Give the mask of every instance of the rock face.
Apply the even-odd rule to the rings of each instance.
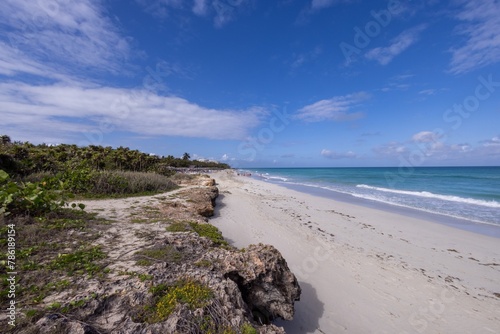
[[[194,194],[195,202],[195,206],[196,212],[200,215],[204,217],[210,217],[214,215],[215,201],[219,194],[217,186],[210,186],[207,190],[201,191],[195,191]]]
[[[116,293],[96,298],[90,301],[78,312],[70,317],[57,313],[47,314],[38,321],[35,326],[39,333],[53,333],[57,331],[72,333],[92,334],[97,333],[204,333],[200,324],[200,319],[207,319],[221,333],[224,328],[240,328],[245,323],[250,323],[261,333],[286,333],[271,323],[273,319],[280,318],[292,320],[294,312],[294,302],[299,299],[301,290],[294,275],[290,271],[285,260],[274,247],[267,245],[252,245],[246,251],[218,248],[209,240],[192,233],[172,233],[157,247],[166,246],[172,247],[185,256],[181,263],[158,263],[149,268],[147,274],[153,276],[152,285],[171,284],[181,277],[188,277],[209,287],[213,292],[213,297],[204,308],[193,310],[184,305],[179,305],[165,321],[150,324],[137,321],[137,315],[145,306],[151,303],[151,297],[146,284],[132,285],[125,280],[111,283]]]
[[[107,333],[161,334],[166,333],[216,333],[241,334],[246,326],[251,326],[261,334],[284,334],[284,330],[271,323],[276,318],[291,320],[294,314],[294,302],[299,300],[301,292],[299,284],[279,251],[272,246],[260,244],[241,250],[218,243],[206,237],[200,237],[196,232],[166,232],[164,228],[156,231],[147,249],[156,251],[155,255],[144,256],[152,262],[136,271],[110,275],[105,278],[82,278],[80,282],[82,287],[68,296],[53,297],[51,301],[58,301],[62,306],[57,312],[46,309],[20,328],[16,328],[16,333],[79,333],[84,334]],[[205,178],[206,186],[187,189],[178,192],[178,197],[163,205],[163,213],[172,218],[174,211],[184,212],[180,217],[196,217],[200,225],[213,211],[218,189]],[[211,298],[194,307],[184,300],[176,303],[174,308],[162,319],[150,318],[159,308],[159,299],[179,283],[187,279],[209,289]],[[158,296],[153,291],[159,287],[168,287]],[[123,222],[120,228],[127,228]],[[145,230],[151,225],[144,225]]]
[[[218,248],[212,248],[207,252],[206,247],[200,239],[191,234],[183,234],[168,238],[166,242],[181,247],[188,245],[190,254],[196,254],[201,257],[196,261],[210,263],[209,270],[220,280],[232,281],[236,284],[241,296],[247,307],[254,315],[256,321],[266,324],[277,318],[292,320],[294,313],[294,302],[300,299],[301,290],[294,275],[289,269],[285,260],[277,249],[269,245],[251,245],[245,250],[229,250]],[[198,269],[189,273],[195,276],[205,275],[206,273]]]
[[[260,245],[251,245],[245,252],[241,253],[231,254],[222,260],[221,271],[224,272],[224,276],[230,279],[236,283],[242,293],[243,298],[260,322],[267,323],[276,318],[281,318],[287,320],[292,320],[294,313],[294,301],[299,300],[301,291],[296,279],[289,269],[286,262],[279,252],[273,246],[258,244]]]
[[[214,210],[217,198],[219,194],[217,186],[207,186],[202,188],[195,188],[179,192],[179,195],[188,197],[190,205],[194,210],[193,211],[200,216],[208,218],[214,215]]]

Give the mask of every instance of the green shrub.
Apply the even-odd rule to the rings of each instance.
[[[10,181],[9,175],[4,171],[0,169],[0,215],[18,214],[37,215],[57,210],[68,203],[62,198],[62,194],[45,188],[44,183],[26,183]]]
[[[136,257],[138,258],[137,263],[139,265],[148,266],[152,264],[156,260],[159,262],[167,262],[176,263],[180,262],[183,258],[183,254],[178,251],[171,245],[165,245],[164,247],[160,247],[148,249],[143,250],[136,253]]]
[[[242,325],[241,329],[241,333],[244,334],[256,334],[258,333],[256,329],[250,324],[248,323],[246,323]]]
[[[228,242],[224,238],[222,234],[218,229],[218,228],[210,224],[201,224],[196,222],[190,221],[184,221],[180,222],[175,222],[170,224],[166,229],[169,232],[188,232],[192,231],[196,232],[200,236],[205,237],[209,239],[218,246],[222,246],[224,247],[229,246]]]
[[[120,178],[126,182],[127,186],[124,192],[127,193],[160,192],[175,190],[177,186],[172,180],[165,176],[154,173],[136,172],[112,172],[115,176]],[[95,189],[96,193],[99,189]]]
[[[97,194],[121,194],[129,192],[128,190],[129,186],[129,183],[126,178],[122,176],[117,174],[117,172],[103,171],[98,173],[97,173],[92,181],[91,189],[90,192]]]
[[[192,229],[189,225],[189,222],[174,222],[165,228],[169,232],[188,232],[192,231]]]
[[[47,185],[53,189],[59,189],[67,191],[74,193],[84,193],[92,191],[94,181],[98,173],[98,172],[87,167],[79,166],[72,168],[68,167],[66,170],[46,179]]]
[[[66,271],[69,275],[73,275],[75,273],[83,273],[85,272],[91,276],[99,272],[102,267],[97,262],[97,261],[106,257],[106,254],[102,252],[101,248],[97,246],[81,249],[69,254],[59,254],[57,258],[50,263],[49,266],[52,269],[61,270]]]
[[[190,225],[197,234],[203,237],[207,237],[208,238],[217,245],[220,246],[227,246],[229,245],[226,240],[225,241],[222,234],[218,229],[218,228],[210,224],[200,224],[195,222],[191,222]]]
[[[44,173],[40,173],[24,178],[27,180],[41,180],[47,189],[58,190],[88,196],[115,195],[138,194],[146,194],[170,191],[177,188],[177,184],[167,177],[151,172],[104,171],[99,171],[83,166],[73,168],[69,167],[64,171],[56,174]]]
[[[175,285],[164,290],[164,295],[159,298],[154,308],[154,314],[150,317],[150,322],[160,322],[166,320],[179,304],[185,304],[191,311],[205,306],[208,304],[209,300],[213,298],[213,293],[210,288],[196,281],[189,279],[177,281]]]

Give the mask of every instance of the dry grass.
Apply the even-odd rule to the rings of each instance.
[[[105,254],[98,248],[91,245],[92,241],[98,238],[100,231],[108,229],[108,224],[102,220],[96,219],[94,215],[82,211],[70,210],[61,210],[63,211],[50,213],[43,217],[36,218],[25,216],[12,217],[4,223],[15,224],[16,232],[16,269],[23,273],[18,277],[19,288],[16,293],[16,301],[27,307],[35,307],[51,294],[64,290],[75,289],[75,276],[105,276],[104,263]],[[1,286],[0,301],[0,307],[5,308],[9,300],[4,292],[6,292],[5,270],[0,269]],[[4,224],[0,229],[1,236],[6,235],[5,230],[6,226]],[[0,238],[0,244],[3,248],[6,239]],[[5,260],[5,254],[1,254],[0,260]]]
[[[112,171],[112,172],[105,171],[97,174],[94,179],[94,185],[91,193],[98,194],[128,194],[149,193],[153,193],[173,190],[178,187],[176,183],[169,178],[155,173],[131,172]]]

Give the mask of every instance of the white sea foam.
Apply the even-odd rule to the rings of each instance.
[[[476,218],[464,217],[464,216],[432,210],[431,209],[419,208],[414,207],[414,206],[391,202],[384,199],[373,196],[368,195],[356,194],[352,194],[352,196],[359,198],[380,202],[400,207],[412,209],[416,209],[422,211],[434,214],[437,214],[453,218],[460,219],[465,219],[472,222],[487,225],[498,227],[500,225],[497,223],[489,222]]]
[[[470,198],[463,198],[458,196],[446,195],[435,194],[430,192],[424,191],[419,192],[393,189],[371,186],[362,184],[355,187],[379,191],[383,192],[399,194],[429,198],[437,199],[447,201],[476,205],[488,207],[493,208],[500,208],[500,203],[495,201],[489,201]]]
[[[288,180],[287,178],[278,176],[271,175],[268,173],[261,174],[261,173],[256,172],[256,175],[266,180],[278,180],[283,182],[287,182]]]

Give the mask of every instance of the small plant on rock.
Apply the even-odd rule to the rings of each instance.
[[[149,322],[160,322],[166,320],[179,304],[182,304],[186,306],[191,310],[205,307],[213,296],[212,290],[208,287],[197,281],[190,279],[185,279],[175,283],[173,286],[167,287],[164,285],[150,289],[155,294],[161,294],[155,305],[153,314],[149,318]]]

